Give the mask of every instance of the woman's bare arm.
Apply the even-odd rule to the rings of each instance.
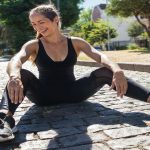
[[[37,40],[33,40],[31,41],[30,41],[24,44],[19,52],[12,58],[8,64],[7,68],[7,72],[10,78],[11,77],[15,77],[20,78],[20,69],[22,68],[22,64],[29,59],[29,57],[35,54],[38,47],[37,42]]]
[[[100,64],[101,64],[113,71],[113,76],[111,88],[112,90],[115,86],[116,87],[117,93],[117,95],[121,97],[126,93],[127,89],[127,81],[122,70],[118,65],[119,64],[117,64],[113,62],[109,59],[108,58],[106,55],[98,51],[94,48],[87,42],[84,40],[80,38],[73,38],[73,43],[77,52],[78,53],[83,52],[88,56]]]
[[[29,59],[29,57],[35,54],[38,47],[37,40],[32,40],[23,45],[23,46],[19,52],[12,58],[8,64],[7,68],[7,72],[10,78],[7,85],[8,93],[12,103],[16,103],[14,104],[21,103],[24,97],[23,92],[23,90],[24,88],[22,83],[21,78],[20,72],[22,67],[22,64]]]

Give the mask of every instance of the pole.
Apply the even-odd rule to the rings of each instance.
[[[58,12],[60,9],[60,2],[61,1],[57,0],[57,6]]]
[[[107,24],[108,28],[107,33],[107,40],[108,38],[107,46],[109,48],[107,48],[109,52],[110,48],[110,42],[109,44],[110,40],[110,36],[109,23],[109,19],[107,14]],[[108,5],[108,0],[106,0],[106,8]]]

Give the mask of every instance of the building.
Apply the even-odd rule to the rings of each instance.
[[[114,28],[116,29],[118,36],[116,38],[109,40],[109,42],[111,49],[113,49],[120,48],[125,46],[131,42],[131,38],[128,36],[128,32],[127,31],[129,26],[132,22],[136,20],[134,17],[125,18],[121,18],[113,16],[107,16],[106,11],[105,13],[106,4],[100,4],[98,5],[93,8],[92,15],[92,20],[95,21],[98,19],[102,19],[107,22]],[[109,30],[108,33],[109,34]],[[109,39],[109,35],[108,36]]]

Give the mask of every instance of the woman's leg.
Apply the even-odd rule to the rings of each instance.
[[[31,101],[37,104],[41,103],[40,102],[40,100],[43,95],[42,90],[42,86],[39,80],[34,74],[27,70],[23,69],[21,71],[21,80],[23,84],[24,88],[24,95],[28,97]],[[2,96],[2,99],[0,105],[0,112],[4,112],[4,113],[8,112],[13,115],[15,111],[20,104],[16,104],[12,103],[9,97],[7,87],[7,85]]]
[[[14,135],[13,134],[12,129],[15,125],[15,121],[13,117],[12,116],[19,105],[20,104],[16,104],[12,103],[9,97],[8,93],[7,86],[6,87],[3,94],[1,103],[0,104],[0,142],[8,141],[14,139]],[[23,84],[24,88],[24,95],[26,96],[33,102],[40,105],[42,97],[43,98],[44,98],[42,90],[43,89],[41,84],[39,80],[29,71],[22,69],[21,72],[21,80]]]
[[[71,101],[75,101],[74,102],[85,100],[91,96],[106,84],[111,85],[113,75],[112,71],[105,67],[103,67],[101,68],[96,70],[87,75],[80,79],[75,82],[72,88],[70,93],[70,97],[72,97]],[[138,99],[142,101],[147,101],[149,96],[150,96],[150,91],[134,81],[127,77],[128,87],[127,91],[125,95],[132,98]]]

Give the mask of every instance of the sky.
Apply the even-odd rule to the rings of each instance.
[[[86,9],[87,8],[92,8],[96,5],[100,4],[101,3],[106,3],[106,0],[84,0],[83,4],[80,6]]]

